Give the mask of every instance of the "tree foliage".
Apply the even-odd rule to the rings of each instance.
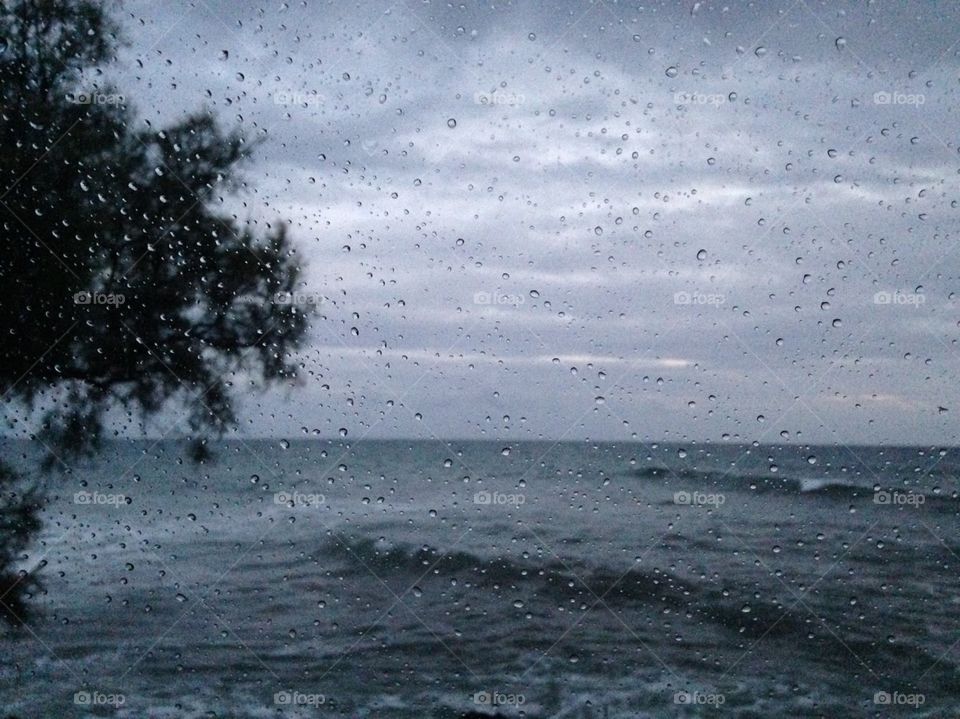
[[[290,357],[303,338],[308,319],[305,308],[283,301],[284,293],[296,292],[301,268],[282,224],[258,233],[227,211],[227,197],[244,186],[237,170],[255,146],[239,130],[225,131],[209,111],[196,111],[170,127],[158,128],[137,118],[128,100],[103,80],[102,68],[113,60],[120,43],[118,29],[101,3],[90,0],[14,0],[0,2],[0,226],[3,254],[0,258],[0,393],[11,425],[40,420],[40,438],[58,452],[93,452],[98,446],[107,412],[118,408],[144,419],[171,405],[183,407],[195,437],[221,433],[234,423],[234,388],[293,379],[296,369]],[[0,570],[9,566],[34,528],[35,512],[21,513],[34,500],[7,508],[22,524],[0,524]],[[8,471],[0,475],[0,491],[13,481]]]

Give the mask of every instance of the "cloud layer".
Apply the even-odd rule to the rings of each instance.
[[[250,223],[289,222],[307,268],[304,289],[326,298],[302,358],[304,382],[289,393],[245,400],[246,433],[370,436],[836,442],[953,443],[958,364],[957,219],[957,6],[933,3],[904,7],[824,2],[651,4],[598,2],[464,5],[399,0],[395,3],[294,3],[266,6],[245,2],[127,3],[124,20],[130,45],[111,75],[134,101],[144,121],[162,124],[204,104],[263,143],[246,172],[248,191],[224,201]]]

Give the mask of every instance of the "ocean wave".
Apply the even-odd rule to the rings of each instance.
[[[922,495],[921,503],[939,508],[957,508],[960,495],[956,491],[949,494],[930,492],[918,488],[890,487],[879,489],[869,486],[823,477],[805,477],[771,476],[702,470],[682,469],[676,470],[665,467],[646,467],[629,473],[636,479],[662,482],[667,486],[691,486],[757,493],[773,493],[813,497],[822,497],[846,500],[868,500],[873,503],[877,494],[896,495]]]
[[[678,481],[688,483],[695,482],[700,486],[721,487],[739,489],[748,489],[754,492],[811,493],[857,492],[872,491],[867,488],[840,481],[823,478],[799,478],[706,470],[680,469],[676,470],[665,467],[648,467],[631,472],[632,477],[647,480],[661,480],[667,483]]]
[[[714,584],[694,581],[657,568],[595,566],[591,567],[574,566],[560,561],[530,563],[506,557],[484,558],[463,550],[445,552],[434,547],[393,544],[367,537],[348,540],[331,540],[325,548],[328,553],[345,561],[359,577],[372,570],[380,577],[402,575],[415,578],[434,571],[445,577],[456,576],[482,587],[500,586],[534,581],[539,585],[529,594],[564,604],[572,600],[590,605],[600,600],[609,607],[648,605],[658,613],[665,611],[688,613],[706,622],[748,637],[758,637],[771,633],[775,636],[787,633],[803,631],[803,623],[784,615],[785,608],[777,603],[752,601],[749,614],[743,611],[743,607]]]
[[[872,666],[885,667],[895,660],[917,666],[934,664],[935,657],[912,641],[891,645],[866,638],[859,640],[856,626],[840,627],[835,620],[845,617],[846,595],[836,598],[822,594],[802,600],[788,591],[784,596],[759,599],[749,586],[685,577],[660,568],[573,565],[560,561],[531,561],[510,557],[483,557],[466,550],[445,551],[429,545],[415,546],[362,536],[328,542],[323,550],[340,559],[359,576],[371,570],[384,579],[401,576],[407,581],[426,579],[424,575],[461,581],[500,594],[504,588],[523,585],[528,605],[539,599],[555,606],[603,606],[615,612],[637,612],[649,616],[674,616],[678,621],[750,641],[780,642],[817,659],[836,653],[837,635],[844,636],[848,644]],[[833,630],[812,618],[813,614],[832,622]]]

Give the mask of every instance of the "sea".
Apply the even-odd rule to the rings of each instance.
[[[43,529],[20,563],[43,584],[26,627],[0,638],[0,707],[13,717],[315,717],[440,718],[493,716],[541,718],[748,717],[957,717],[960,713],[960,451],[955,448],[569,442],[233,440],[211,443],[212,458],[195,464],[185,441],[109,441],[95,458],[63,463],[47,476],[38,473],[41,444],[6,440],[3,460],[46,490]]]

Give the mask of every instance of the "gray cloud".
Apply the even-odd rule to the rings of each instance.
[[[249,191],[227,201],[242,219],[290,222],[306,264],[305,288],[328,297],[302,357],[305,378],[297,390],[245,400],[246,434],[350,431],[350,436],[617,438],[751,441],[952,442],[958,392],[948,380],[958,368],[956,212],[958,151],[951,129],[955,124],[958,7],[945,3],[887,5],[801,1],[779,3],[562,3],[464,6],[439,3],[293,3],[267,7],[247,2],[127,3],[128,47],[112,76],[134,98],[143,118],[156,125],[204,104],[264,143],[246,171]],[[877,293],[924,298],[877,303]]]

